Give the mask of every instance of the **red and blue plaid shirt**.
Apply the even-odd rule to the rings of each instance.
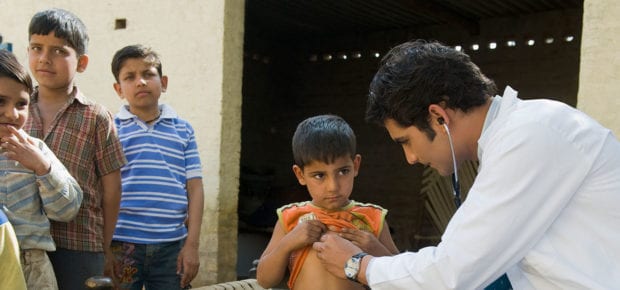
[[[23,129],[32,136],[43,140],[78,182],[83,191],[83,201],[76,218],[70,222],[51,222],[51,232],[57,247],[71,250],[97,252],[103,251],[103,216],[102,201],[103,191],[101,177],[121,168],[126,162],[116,131],[111,113],[103,106],[87,99],[74,87],[73,92],[68,98],[66,104],[58,112],[48,129],[44,130],[40,112],[38,106],[38,90],[32,95],[29,110],[30,115]]]

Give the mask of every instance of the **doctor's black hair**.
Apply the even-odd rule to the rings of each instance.
[[[386,119],[392,119],[404,127],[414,126],[426,133],[430,140],[434,139],[436,133],[430,128],[428,107],[432,104],[438,104],[445,108],[458,109],[465,112],[472,108],[483,105],[489,97],[495,94],[497,89],[493,81],[486,77],[465,53],[433,41],[417,40],[404,43],[393,48],[383,57],[379,68],[370,85],[367,102],[366,121],[383,126]]]

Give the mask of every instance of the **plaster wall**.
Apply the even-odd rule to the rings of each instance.
[[[618,111],[620,107],[620,99],[618,95],[620,88],[620,55],[617,49],[620,44],[618,37],[618,31],[620,27],[620,6],[616,0],[585,0],[584,7],[579,87],[577,107],[596,119],[614,132],[617,137],[620,132],[620,115]]]
[[[203,165],[205,204],[200,250],[201,272],[192,284],[198,286],[217,282],[235,280],[236,246],[238,176],[241,120],[240,115],[244,17],[245,2],[241,0],[211,0],[207,1],[173,0],[148,1],[144,0],[126,1],[111,0],[93,1],[63,0],[12,0],[0,2],[0,30],[5,42],[12,42],[14,52],[22,63],[27,66],[28,24],[33,14],[40,10],[57,7],[71,11],[80,17],[89,30],[89,65],[85,72],[77,75],[76,83],[86,96],[102,104],[115,114],[122,103],[112,88],[114,79],[109,67],[113,54],[123,46],[140,43],[151,47],[159,53],[162,59],[164,73],[169,77],[168,89],[159,101],[171,105],[181,117],[189,121],[194,127]],[[126,22],[125,29],[117,29],[117,20]]]

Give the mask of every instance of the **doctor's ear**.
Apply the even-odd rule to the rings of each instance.
[[[446,109],[439,104],[432,104],[428,106],[429,120],[433,120],[437,122],[440,126],[446,124],[446,120],[447,114]]]

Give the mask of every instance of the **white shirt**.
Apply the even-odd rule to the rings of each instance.
[[[478,146],[479,172],[466,200],[450,221],[440,243],[436,246],[391,257],[373,258],[367,267],[366,276],[372,289],[482,289],[506,272],[514,289],[620,289],[620,144],[611,132],[583,113],[562,103],[548,100],[521,100],[517,98],[517,92],[507,87],[503,97],[495,96],[493,102],[499,102],[499,110],[489,110]]]

